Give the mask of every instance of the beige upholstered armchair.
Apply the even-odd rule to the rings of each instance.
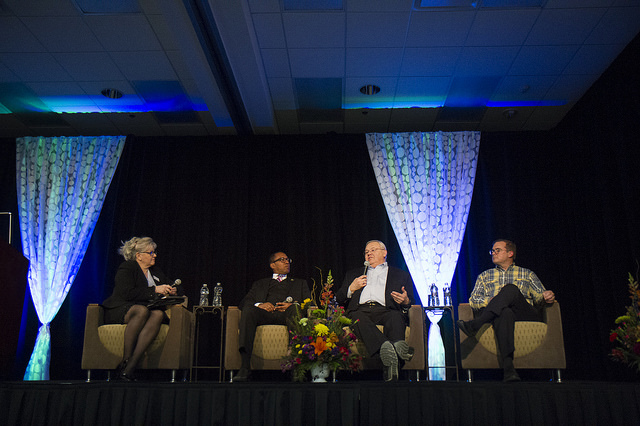
[[[281,325],[265,325],[257,327],[251,363],[251,368],[255,370],[279,370],[281,366],[281,359],[287,354],[289,338],[287,326]],[[420,305],[413,305],[409,312],[409,325],[406,332],[406,339],[409,345],[415,348],[415,353],[412,360],[405,363],[403,370],[415,370],[417,378],[420,370],[425,370],[425,334],[424,311]],[[241,358],[238,350],[239,346],[239,324],[241,313],[238,307],[231,306],[227,312],[227,320],[226,324],[224,365],[225,369],[231,372],[231,380],[233,380],[233,371],[241,368]],[[366,351],[362,343],[356,343],[356,351],[365,356],[362,367],[363,369],[382,368],[366,356]]]
[[[189,369],[191,365],[193,316],[192,312],[186,310],[186,300],[184,304],[172,306],[167,310],[167,314],[170,318],[170,325],[163,324],[156,338],[149,347],[144,358],[139,362],[138,369],[167,369],[172,370],[171,381],[175,383],[176,370]],[[116,368],[122,360],[124,348],[124,331],[127,325],[121,324],[111,324],[105,325],[103,319],[103,308],[97,304],[90,304],[87,308],[81,369],[87,370],[87,381],[91,381],[91,370],[109,370],[107,375],[110,379],[110,371]]]
[[[566,364],[561,316],[559,303],[557,301],[543,308],[543,322],[519,321],[515,323],[515,342],[514,365],[516,369],[550,369],[556,372],[556,381],[561,383],[561,369],[566,369]],[[497,348],[493,327],[489,324],[485,324],[474,337],[469,337],[460,331],[460,349],[462,368],[467,370],[468,381],[472,381],[472,369],[494,369],[501,368],[498,363]],[[461,303],[458,309],[459,320],[468,321],[474,318],[472,309],[468,303]]]

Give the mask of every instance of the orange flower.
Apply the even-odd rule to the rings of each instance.
[[[315,342],[310,343],[315,349],[315,354],[318,355],[322,354],[327,348],[327,346],[325,340],[321,337],[317,337]]]

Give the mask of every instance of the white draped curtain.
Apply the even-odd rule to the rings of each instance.
[[[366,141],[375,175],[391,224],[423,305],[432,306],[451,305],[450,286],[464,235],[473,189],[480,142],[480,132],[416,132],[412,133],[375,133],[366,135]]]
[[[49,323],[53,320],[68,293],[80,266],[102,207],[104,199],[124,146],[125,136],[112,137],[26,137],[17,139],[16,148],[17,189],[20,229],[24,256],[29,259],[28,284],[37,314],[41,323],[34,349],[24,376],[25,380],[49,380],[50,342]]]

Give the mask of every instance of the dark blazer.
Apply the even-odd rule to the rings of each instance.
[[[266,302],[268,298],[268,291],[270,283],[273,281],[273,278],[264,278],[253,283],[251,288],[246,296],[240,302],[239,307],[241,310],[248,306],[254,305],[259,302]],[[306,280],[287,277],[287,278],[280,283],[288,286],[287,295],[292,297],[294,302],[302,303],[306,299],[311,297],[310,291]]]
[[[104,301],[102,305],[106,308],[115,308],[131,302],[138,304],[147,304],[155,295],[155,289],[149,286],[146,278],[136,260],[130,260],[122,263],[117,270],[115,278],[115,286],[112,295]],[[150,271],[156,285],[167,284],[171,284],[169,279],[155,266],[151,266]]]
[[[402,286],[406,290],[410,300],[410,304],[414,304],[413,289],[414,285],[410,274],[400,269],[389,266],[385,291],[385,300],[386,306],[390,309],[405,311],[409,306],[404,307],[394,301],[391,295],[392,291],[402,292]],[[345,307],[346,313],[356,310],[359,305],[359,301],[362,289],[355,291],[350,299],[347,296],[348,289],[353,280],[363,274],[363,267],[359,267],[348,272],[345,276],[342,286],[336,293],[336,301]]]

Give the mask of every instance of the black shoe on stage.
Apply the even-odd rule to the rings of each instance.
[[[462,320],[458,320],[456,323],[459,329],[460,330],[465,333],[468,337],[473,337],[476,335],[477,331],[472,329],[469,323]]]

